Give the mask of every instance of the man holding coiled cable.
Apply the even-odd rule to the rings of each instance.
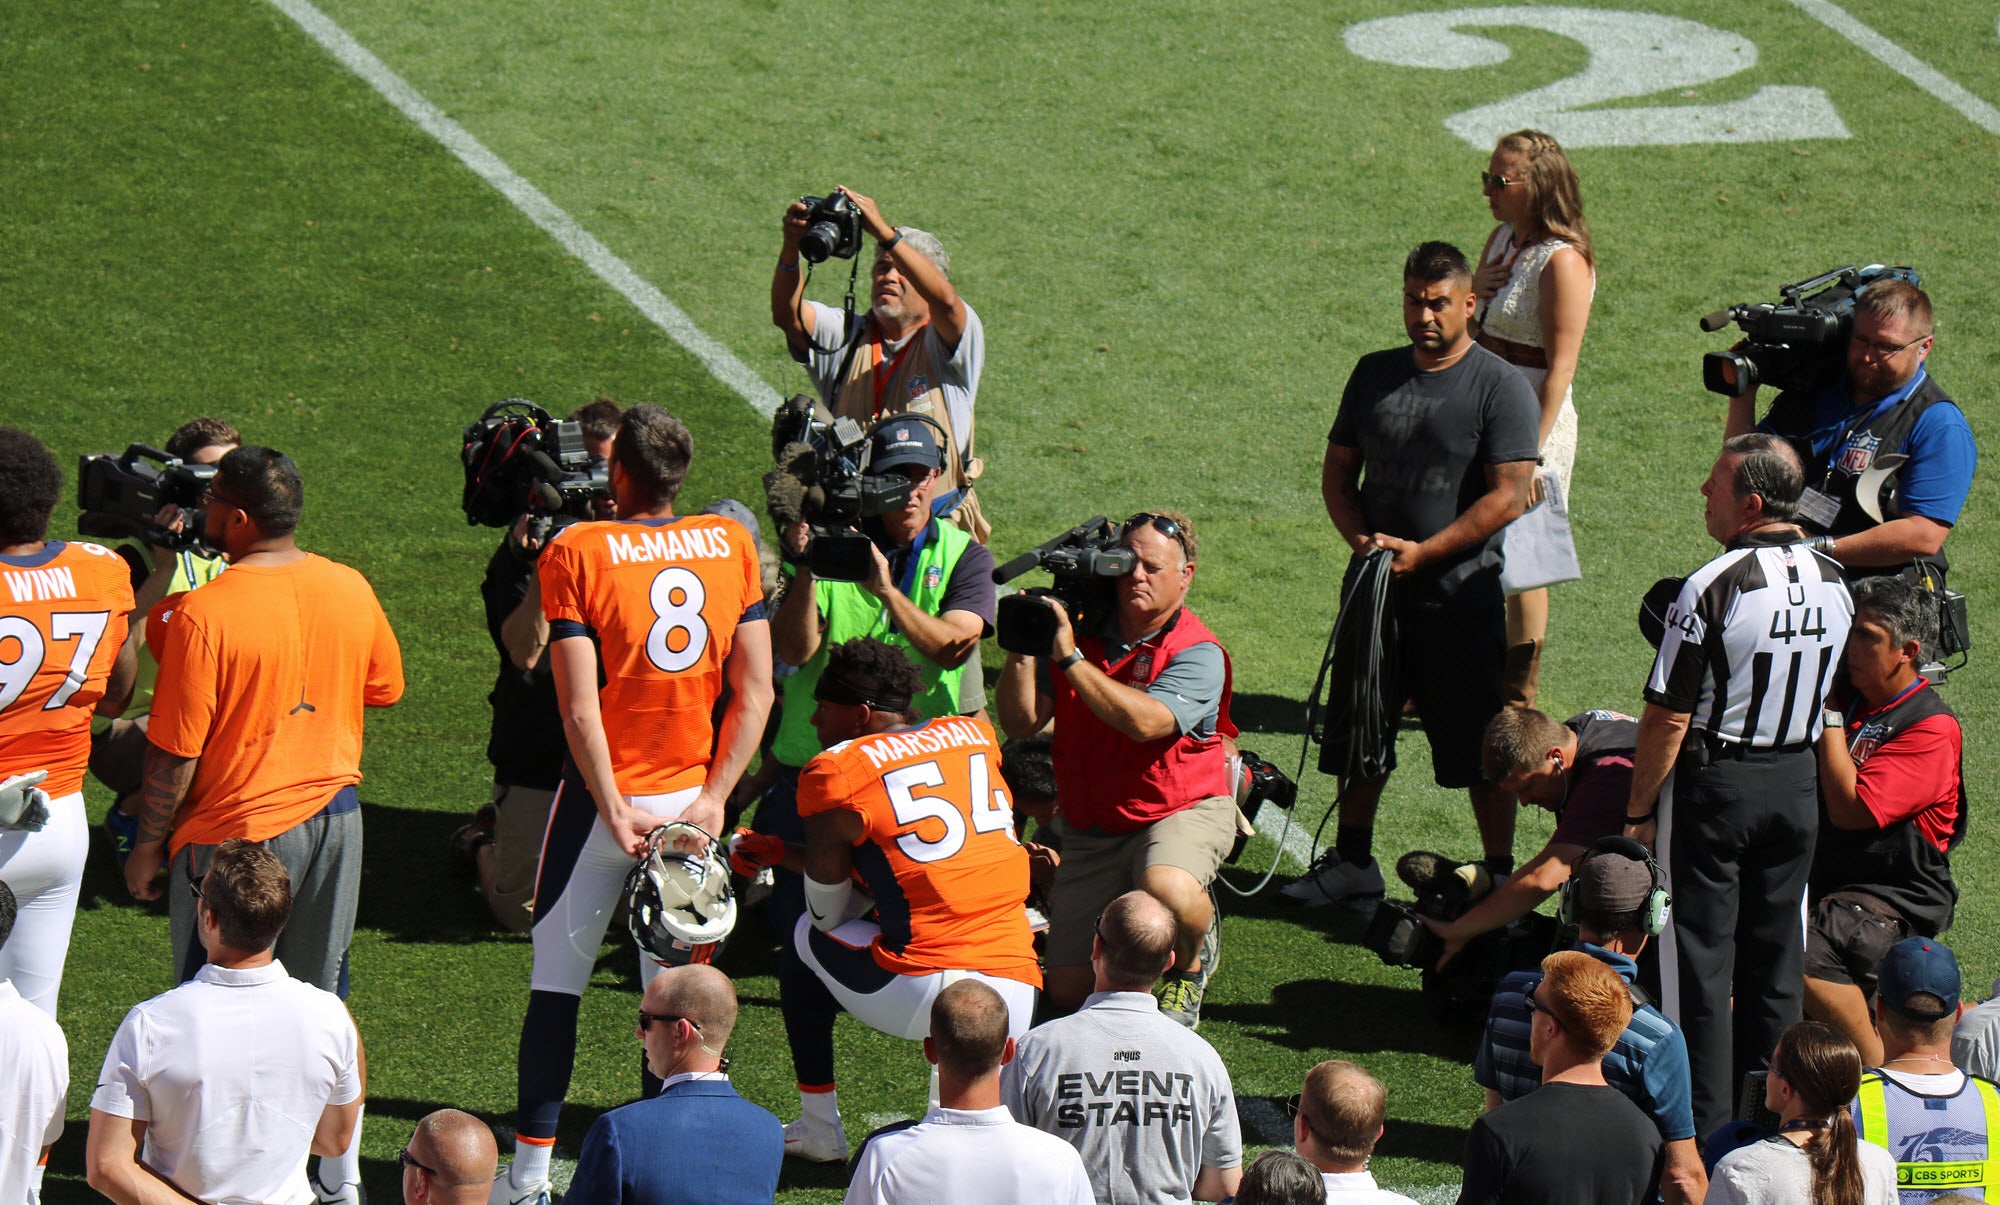
[[[1533,391],[1510,365],[1474,342],[1467,328],[1477,302],[1464,254],[1445,242],[1426,242],[1411,252],[1404,267],[1403,312],[1410,345],[1363,356],[1348,381],[1330,436],[1322,475],[1327,514],[1354,554],[1345,580],[1352,584],[1366,556],[1379,550],[1391,555],[1383,631],[1393,626],[1396,644],[1383,660],[1395,680],[1379,683],[1384,700],[1414,700],[1431,745],[1435,780],[1440,787],[1468,789],[1489,870],[1497,877],[1511,871],[1514,805],[1505,791],[1482,778],[1480,763],[1482,730],[1500,709],[1505,650],[1504,607],[1500,583],[1500,530],[1522,514],[1537,457],[1539,408]],[[1311,907],[1383,896],[1385,882],[1372,854],[1373,819],[1395,757],[1391,746],[1381,773],[1359,778],[1342,764],[1321,768],[1343,776],[1335,843],[1304,877],[1280,890],[1282,899]]]

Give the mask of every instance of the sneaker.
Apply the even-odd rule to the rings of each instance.
[[[838,1120],[828,1123],[810,1117],[802,1117],[784,1125],[785,1155],[817,1163],[838,1163],[847,1161],[849,1150],[843,1127]]]
[[[1164,1015],[1191,1029],[1198,1028],[1206,974],[1168,971],[1162,978],[1158,995],[1160,1011]]]
[[[367,1194],[359,1183],[345,1183],[332,1189],[324,1185],[319,1178],[319,1168],[309,1170],[308,1177],[317,1205],[367,1205]]]
[[[1385,895],[1385,882],[1378,862],[1371,858],[1365,865],[1347,861],[1333,848],[1327,848],[1304,876],[1280,889],[1278,894],[1280,901],[1296,906],[1319,907],[1352,901],[1359,902],[1379,900]]]
[[[551,1205],[550,1185],[546,1180],[523,1188],[517,1188],[511,1183],[509,1167],[503,1166],[499,1170],[489,1191],[488,1205]]]
[[[108,811],[102,825],[119,868],[124,867],[136,838],[137,818],[128,814],[115,805]]]
[[[447,862],[454,870],[463,874],[471,874],[477,871],[477,850],[494,842],[497,819],[497,809],[488,803],[476,811],[473,821],[453,831],[447,839]]]

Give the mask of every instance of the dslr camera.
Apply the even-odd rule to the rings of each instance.
[[[1874,282],[1891,279],[1920,284],[1914,268],[1873,265],[1864,267],[1842,266],[1795,284],[1780,286],[1780,301],[1738,305],[1711,313],[1700,320],[1702,330],[1713,333],[1734,322],[1746,337],[1741,348],[1703,356],[1704,388],[1728,396],[1743,394],[1764,383],[1780,389],[1809,388],[1831,379],[1844,369],[1846,345],[1856,297]]]
[[[807,206],[806,229],[799,239],[799,254],[811,264],[820,264],[830,258],[853,259],[861,248],[863,229],[862,214],[849,196],[837,190],[825,197],[805,196],[799,200]]]
[[[1043,658],[1052,655],[1057,624],[1053,609],[1042,599],[1050,597],[1063,603],[1075,631],[1087,631],[1116,606],[1115,580],[1132,572],[1137,562],[1136,553],[1121,545],[1119,529],[1099,515],[995,569],[994,582],[1003,584],[1034,568],[1045,569],[1055,578],[1052,586],[1031,588],[999,599],[995,637],[1002,650]]]
[[[508,528],[524,514],[529,516],[528,534],[541,544],[571,523],[595,517],[595,503],[610,497],[608,464],[589,455],[580,422],[556,419],[538,405],[525,399],[510,398],[490,406],[481,417],[464,429],[462,459],[465,478],[462,507],[469,525]]]
[[[829,581],[860,582],[866,580],[873,566],[872,539],[857,526],[863,518],[894,512],[907,506],[915,485],[901,473],[872,474],[864,471],[869,432],[851,417],[836,418],[809,394],[796,394],[780,407],[773,421],[773,451],[777,467],[765,477],[768,509],[782,527],[804,519],[813,533],[805,559],[815,577]],[[898,421],[932,421],[920,415],[899,415]]]
[[[200,501],[216,471],[215,465],[188,464],[146,444],[132,443],[123,454],[98,454],[81,456],[78,476],[79,534],[109,539],[136,539],[152,546],[179,550],[200,546],[205,516]],[[155,521],[159,510],[170,504],[181,508],[184,520],[178,532],[164,528]]]

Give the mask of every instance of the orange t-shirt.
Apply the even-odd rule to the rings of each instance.
[[[703,784],[713,750],[713,709],[725,686],[725,667],[740,621],[762,618],[761,574],[756,548],[747,530],[733,520],[711,514],[671,519],[575,523],[559,534],[541,554],[539,569],[543,611],[554,641],[587,632],[596,635],[603,679],[599,694],[601,718],[619,791],[628,795],[659,795]]]
[[[913,728],[857,738],[816,755],[802,770],[797,791],[798,813],[804,818],[840,808],[860,815],[864,830],[855,843],[854,862],[876,900],[881,931],[872,952],[882,968],[903,975],[963,969],[1040,985],[1041,978],[1024,909],[1029,887],[1028,855],[1015,837],[1012,802],[999,772],[1001,757],[990,724],[971,718],[947,716]]]
[[[90,542],[49,542],[42,551],[24,556],[0,557],[0,780],[39,769],[49,772],[40,787],[55,799],[80,791],[90,751],[90,721],[125,637],[134,600],[129,567],[116,553]]]
[[[367,579],[351,568],[310,554],[286,565],[238,564],[200,589],[178,596],[178,609],[160,607],[164,638],[156,648],[160,669],[147,736],[153,744],[175,756],[199,758],[198,768],[168,844],[175,852],[188,843],[213,844],[235,836],[258,842],[289,830],[320,811],[341,788],[359,782],[364,706],[387,706],[402,697],[404,682],[399,646]]]

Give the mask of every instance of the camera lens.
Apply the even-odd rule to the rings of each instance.
[[[814,264],[824,263],[840,240],[840,230],[832,221],[821,220],[810,224],[799,240],[799,250],[802,257]]]

